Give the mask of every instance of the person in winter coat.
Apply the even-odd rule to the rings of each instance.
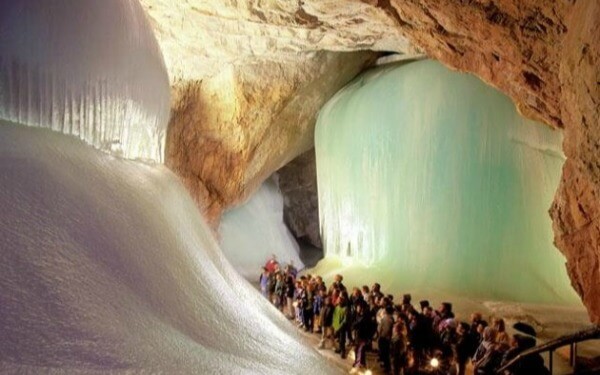
[[[525,357],[510,367],[505,373],[507,375],[548,375],[550,374],[549,370],[545,367],[543,359],[540,354],[536,354]],[[514,358],[524,351],[534,347],[537,341],[533,338],[519,334],[515,334],[512,338],[511,343],[511,348],[505,353],[500,366],[504,366]]]
[[[404,373],[404,370],[408,363],[407,358],[407,334],[404,322],[400,317],[394,322],[391,344],[391,351],[392,367],[393,375],[400,375]]]
[[[356,368],[366,368],[366,350],[365,350],[367,342],[371,337],[371,322],[364,301],[356,304],[355,311],[355,315],[352,327],[356,344],[355,347],[355,361],[353,367]]]
[[[343,293],[340,296],[338,305],[335,308],[333,314],[333,320],[332,324],[334,331],[334,335],[338,338],[339,342],[339,348],[335,352],[340,354],[343,359],[346,358],[346,345],[347,317],[347,298]]]
[[[263,267],[262,270],[263,271],[260,276],[259,281],[261,292],[261,293],[264,297],[268,299],[269,295],[268,293],[269,291],[269,280],[270,274],[267,268]]]
[[[319,349],[325,348],[327,341],[332,341],[334,332],[333,327],[333,321],[334,307],[329,297],[325,297],[323,305],[320,311],[320,319],[319,319],[321,331],[322,336],[319,345]]]
[[[466,366],[470,357],[471,357],[474,351],[473,347],[478,344],[473,342],[473,336],[469,333],[470,328],[469,324],[465,323],[461,323],[457,326],[456,333],[456,340],[453,346],[453,352],[457,371],[457,375],[465,375],[466,370]]]
[[[385,372],[389,372],[391,370],[390,355],[390,348],[392,336],[392,331],[394,323],[392,317],[393,309],[390,305],[385,308],[385,313],[382,318],[378,325],[377,331],[379,339],[378,338],[379,357]]]
[[[474,374],[479,375],[490,375],[495,374],[496,369],[499,367],[502,360],[503,353],[495,342],[497,335],[497,330],[492,327],[486,327],[483,332],[483,339],[473,358]]]
[[[295,288],[295,284],[294,279],[291,275],[286,277],[285,291],[288,319],[294,319],[295,315],[295,310],[293,304],[294,300]]]
[[[302,296],[302,306],[303,310],[302,314],[303,324],[305,331],[312,333],[313,329],[314,315],[314,285],[310,284],[306,285],[304,294]]]
[[[285,282],[282,273],[278,273],[276,274],[275,285],[275,289],[273,297],[273,301],[272,301],[275,306],[281,310],[283,310],[283,305],[285,290]]]

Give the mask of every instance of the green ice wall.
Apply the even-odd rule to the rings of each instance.
[[[336,257],[368,265],[376,278],[384,282],[389,278],[407,289],[424,288],[480,298],[537,302],[576,302],[577,298],[569,283],[563,258],[552,242],[553,235],[548,210],[558,183],[564,158],[561,151],[561,134],[541,124],[520,117],[509,98],[470,75],[453,72],[432,60],[380,68],[363,74],[329,101],[319,114],[316,130],[316,148],[320,217],[326,257]]]

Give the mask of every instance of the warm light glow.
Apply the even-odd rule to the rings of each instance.
[[[430,365],[434,368],[438,368],[439,366],[439,360],[437,358],[433,358],[432,360],[431,358]]]

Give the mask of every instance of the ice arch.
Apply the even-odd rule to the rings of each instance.
[[[272,177],[264,182],[256,193],[244,204],[229,211],[223,215],[219,229],[221,247],[226,257],[241,275],[253,280],[257,279],[260,272],[260,268],[273,253],[282,265],[291,263],[298,269],[305,267],[299,257],[299,246],[283,221],[283,197],[280,191],[276,179]]]
[[[43,1],[0,1],[0,118],[29,126],[43,127],[76,136],[97,148],[125,157],[162,161],[169,111],[169,83],[160,50],[140,4],[134,0],[77,0]]]
[[[356,262],[369,266],[374,275],[405,290],[424,288],[473,297],[542,302],[576,302],[577,298],[567,278],[563,258],[553,246],[550,220],[547,212],[557,185],[564,159],[560,150],[561,135],[540,124],[521,118],[508,98],[472,76],[453,72],[433,61],[421,61],[399,66],[384,67],[364,74],[335,96],[320,112],[316,130],[316,148],[320,217],[326,257],[346,259],[346,263]]]

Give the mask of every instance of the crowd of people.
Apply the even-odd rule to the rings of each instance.
[[[299,275],[292,265],[281,268],[274,257],[267,262],[260,277],[260,286],[262,294],[301,328],[308,332],[320,335],[319,349],[333,349],[345,359],[349,348],[353,348],[355,356],[353,371],[367,368],[367,351],[377,352],[380,367],[385,373],[402,374],[438,373],[464,375],[470,362],[476,375],[493,374],[520,353],[536,345],[535,337],[518,333],[511,335],[507,334],[504,319],[494,318],[489,322],[483,319],[482,314],[473,312],[469,321],[460,321],[455,317],[452,304],[445,301],[435,310],[427,300],[420,301],[417,308],[413,305],[411,295],[406,293],[397,304],[393,295],[384,294],[379,283],[346,289],[342,275],[336,275],[332,284],[327,286],[320,275]],[[540,354],[523,358],[504,373],[513,375],[533,375],[549,373]]]

